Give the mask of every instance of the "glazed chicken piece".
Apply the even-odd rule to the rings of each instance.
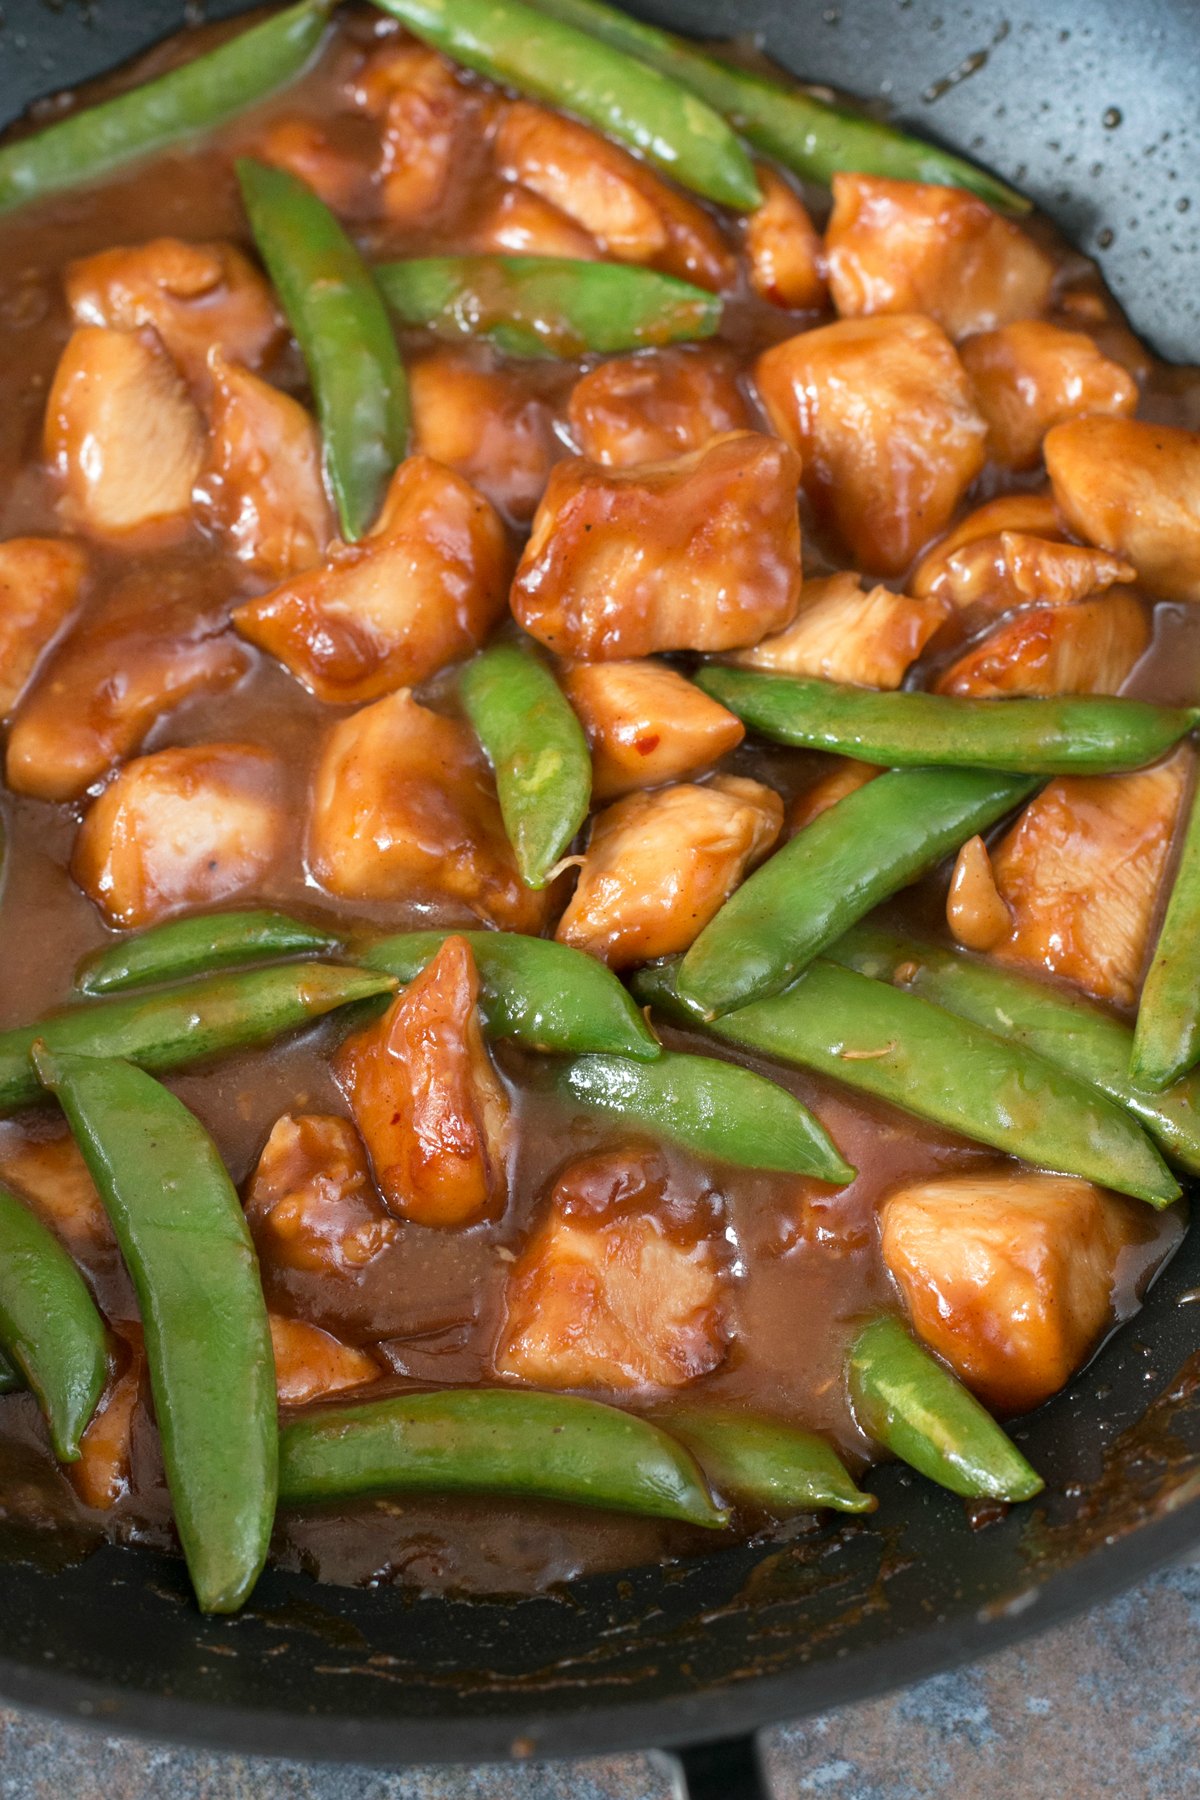
[[[682,784],[622,798],[595,817],[576,890],[559,923],[556,939],[593,955],[615,969],[685,951],[749,871],[774,845],[783,824],[783,805],[778,795],[759,782],[723,775],[704,785]]]
[[[1097,598],[1062,605],[1054,603],[1026,607],[1011,614],[938,676],[933,688],[936,693],[973,697],[1072,694],[1117,694],[1150,643],[1151,631],[1145,608],[1135,596],[1115,591]]]
[[[513,521],[523,523],[531,519],[554,462],[563,452],[555,439],[553,411],[512,368],[494,365],[485,349],[445,347],[411,361],[408,367],[414,451],[454,470]]]
[[[823,243],[802,200],[780,175],[763,163],[755,171],[764,200],[743,222],[745,251],[750,284],[761,299],[788,310],[821,310],[828,300]]]
[[[505,187],[493,200],[476,223],[471,236],[471,250],[483,253],[569,258],[575,260],[600,260],[600,251],[595,239],[556,207],[523,187]]]
[[[914,1183],[889,1195],[881,1212],[883,1258],[904,1295],[917,1335],[947,1362],[988,1407],[1003,1412],[1027,1412],[1059,1390],[1088,1357],[1111,1317],[1114,1283],[1121,1251],[1145,1238],[1136,1204],[1077,1178],[1026,1171],[958,1176]]]
[[[646,165],[584,124],[523,100],[503,107],[494,137],[495,166],[502,177],[534,193],[584,229],[607,257],[620,262],[650,265],[716,292],[730,284],[737,268],[714,223],[697,204],[663,182]]]
[[[1129,561],[1154,598],[1200,601],[1200,433],[1142,421],[1094,416],[1056,426],[1045,438],[1044,453],[1055,499],[1071,531]]]
[[[503,824],[491,772],[469,726],[433,712],[402,691],[342,719],[329,736],[315,775],[308,852],[314,877],[330,892],[351,899],[455,901],[497,928],[539,935],[547,919],[552,890],[536,892],[522,884]]]
[[[22,697],[43,654],[60,633],[78,605],[87,570],[87,557],[81,545],[55,538],[23,537],[0,542],[0,719],[10,714]]]
[[[933,600],[938,600],[960,613],[969,613],[974,621],[984,621],[1016,608],[1034,605],[1050,609],[1065,607],[1136,579],[1133,567],[1106,552],[1017,531],[1006,530],[977,538],[945,553],[936,551],[920,563],[914,582]]]
[[[1014,471],[1036,467],[1045,435],[1053,426],[1091,413],[1126,417],[1134,412],[1138,399],[1137,383],[1121,365],[1102,354],[1092,337],[1036,320],[1025,320],[967,339],[959,353],[973,388],[977,406],[987,421],[989,456]]]
[[[671,650],[719,651],[748,646],[792,622],[801,592],[800,529],[796,500],[800,464],[785,444],[745,431],[722,437],[680,459],[609,471],[578,457],[559,462],[553,470],[514,581],[510,605],[520,625],[559,656],[591,661],[625,659]]]
[[[948,608],[937,600],[915,600],[879,585],[864,593],[858,576],[851,571],[804,583],[798,615],[789,627],[730,659],[739,665],[774,672],[885,689],[898,689],[908,670],[947,616]]]
[[[750,411],[737,383],[736,361],[726,349],[707,346],[668,346],[652,352],[608,359],[581,377],[572,391],[567,414],[572,439],[582,455],[595,463],[618,468],[667,460],[699,449],[715,437],[751,426]]]
[[[552,1388],[588,1388],[621,1393],[644,1388],[677,1389],[714,1369],[725,1357],[728,1331],[724,1290],[725,1261],[719,1195],[706,1185],[684,1185],[659,1151],[633,1143],[571,1161],[556,1180],[545,1215],[510,1272],[495,1365],[497,1375]]]
[[[926,544],[945,529],[965,491],[984,465],[986,427],[972,400],[965,372],[945,332],[927,318],[911,314],[840,322],[803,333],[769,349],[756,360],[755,379],[772,427],[803,456],[805,488],[818,512],[837,529],[856,563],[884,574],[900,574]]]
[[[161,535],[177,535],[186,529],[193,512],[193,490],[205,460],[207,441],[204,423],[175,366],[153,331],[128,332],[84,325],[72,334],[59,361],[47,404],[43,441],[47,459],[62,481],[61,513],[70,525],[99,538],[121,539],[145,527],[159,527]]]
[[[1100,998],[1130,1007],[1136,998],[1184,789],[1190,774],[1191,752],[1184,747],[1150,769],[1110,777],[1067,777],[1055,779],[1028,806],[992,856],[997,887],[1013,918],[1013,931],[996,953],[1006,959],[1067,977]]]
[[[284,1114],[276,1121],[261,1154],[246,1195],[245,1212],[256,1239],[271,1262],[292,1269],[330,1277],[355,1277],[398,1238],[398,1226],[380,1203],[361,1141],[351,1121],[336,1115]]]
[[[91,1420],[82,1436],[79,1461],[65,1466],[65,1472],[83,1505],[107,1511],[128,1492],[131,1477],[134,1413],[139,1402],[146,1365],[140,1329],[132,1325],[122,1325],[121,1373],[111,1373]]]
[[[273,122],[249,147],[249,152],[258,160],[291,173],[306,184],[339,218],[355,220],[372,217],[379,209],[378,187],[374,170],[362,159],[337,143],[325,127],[313,119],[289,115]]]
[[[926,314],[955,339],[1037,317],[1049,303],[1055,264],[1024,231],[963,189],[843,173],[833,176],[834,205],[825,236],[829,285],[835,305],[843,319],[883,314]]]
[[[111,248],[68,265],[65,281],[67,298],[75,322],[81,326],[108,327],[131,334],[150,326],[187,381],[201,393],[207,392],[209,349],[215,345],[230,359],[257,369],[284,340],[284,322],[265,279],[241,251],[228,242],[191,242],[162,237],[141,245]]]
[[[380,517],[369,535],[353,545],[334,540],[323,564],[238,607],[232,617],[238,632],[278,659],[318,698],[334,705],[365,701],[424,680],[447,663],[469,655],[503,615],[509,556],[503,525],[488,501],[459,475],[422,455],[402,461],[392,478]]]
[[[127,763],[86,813],[77,836],[71,864],[72,877],[100,909],[108,923],[126,929],[147,926],[189,907],[209,906],[257,892],[284,850],[288,832],[282,765],[275,755],[249,744],[207,743],[159,751]]]
[[[353,1388],[359,1388],[380,1378],[382,1370],[373,1357],[364,1350],[346,1344],[318,1326],[270,1312],[269,1322],[275,1364],[277,1399],[281,1406],[301,1406],[317,1399]]]
[[[378,1187],[393,1215],[425,1226],[459,1228],[496,1216],[503,1210],[508,1186],[507,1160],[512,1130],[510,1101],[484,1042],[477,1004],[481,987],[472,951],[464,938],[452,936],[380,1019],[346,1041],[334,1061],[334,1072],[348,1099],[368,1151]]]
[[[609,800],[638,789],[654,787],[701,773],[741,742],[746,729],[735,716],[676,672],[652,660],[574,665],[563,676],[562,686],[586,733],[592,754],[593,801]]]
[[[884,772],[882,767],[844,757],[832,758],[833,766],[796,797],[788,813],[788,836],[794,835],[836,804]]]
[[[1044,540],[1061,541],[1064,535],[1063,524],[1049,492],[1020,492],[1002,496],[968,512],[918,563],[907,583],[910,592],[920,597],[936,591],[936,584],[942,578],[949,558],[981,539],[997,537],[1005,532],[1036,537]]]
[[[299,402],[214,349],[209,360],[212,388],[209,407],[211,441],[206,482],[208,506],[238,559],[254,573],[279,582],[318,564],[335,529],[323,481],[321,439],[314,419]]]
[[[99,1253],[115,1252],[115,1241],[109,1219],[76,1142],[69,1134],[46,1139],[6,1133],[0,1144],[0,1178],[21,1195],[77,1262],[87,1269]]]
[[[381,124],[380,184],[385,215],[395,225],[412,227],[433,219],[444,204],[467,147],[466,138],[469,115],[467,93],[449,62],[435,51],[417,43],[388,44],[372,54],[355,85],[355,98],[361,107]]]

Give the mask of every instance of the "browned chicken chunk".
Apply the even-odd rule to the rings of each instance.
[[[792,621],[800,593],[800,529],[796,501],[799,464],[794,454],[776,440],[748,432],[727,435],[678,460],[611,471],[576,457],[555,465],[513,584],[511,605],[519,624],[558,655],[585,660],[626,659],[668,650],[718,651],[747,646]]]
[[[972,385],[976,402],[988,425],[990,457],[1015,471],[1036,467],[1045,435],[1054,425],[1089,414],[1126,416],[1134,412],[1138,399],[1137,383],[1121,365],[1102,354],[1092,337],[1035,320],[1025,320],[974,336],[960,346],[960,356]]]
[[[749,281],[758,296],[774,305],[791,310],[819,310],[825,306],[828,296],[823,243],[802,200],[783,178],[763,163],[755,169],[763,199],[762,204],[745,218],[743,228]]]
[[[637,790],[693,776],[710,767],[742,740],[745,728],[739,719],[676,672],[652,660],[574,665],[563,677],[563,687],[584,728],[592,753],[594,801],[604,801]]]
[[[899,688],[907,672],[947,616],[947,608],[937,600],[915,600],[879,585],[864,593],[858,574],[846,572],[804,583],[799,612],[790,626],[731,659],[740,665],[774,672],[887,689]]]
[[[22,537],[0,542],[0,719],[8,715],[20,701],[43,654],[54,641],[78,605],[88,566],[86,554],[79,544],[54,538]]]
[[[245,1210],[252,1229],[272,1261],[290,1269],[327,1276],[357,1276],[374,1258],[396,1241],[399,1228],[379,1200],[360,1138],[350,1120],[330,1114],[284,1114],[277,1120],[262,1151],[247,1192]]]
[[[511,1271],[495,1365],[497,1374],[548,1387],[578,1387],[620,1392],[645,1388],[676,1389],[715,1368],[725,1358],[728,1328],[723,1290],[724,1257],[720,1231],[719,1197],[708,1187],[684,1188],[658,1151],[629,1145],[570,1162],[556,1181],[546,1215]]]
[[[514,369],[493,364],[485,350],[445,347],[410,362],[408,370],[413,426],[413,450],[455,470],[512,520],[522,523],[532,517],[554,462],[563,452],[555,437],[553,410]]]
[[[568,411],[569,432],[580,453],[593,462],[616,468],[663,461],[700,449],[714,437],[751,425],[749,408],[738,385],[735,360],[725,348],[706,346],[669,346],[650,353],[610,358],[581,377],[572,391]]]
[[[936,679],[934,692],[971,697],[1072,694],[1117,694],[1150,643],[1151,630],[1146,610],[1136,597],[1118,591],[1064,605],[1052,603],[1025,607],[999,623]]]
[[[957,505],[984,463],[986,427],[972,400],[965,373],[945,332],[927,318],[911,314],[841,322],[803,333],[769,349],[756,361],[755,378],[771,424],[803,457],[805,487],[817,510],[835,527],[859,564],[886,574],[900,574],[925,545],[946,528]]]
[[[885,771],[879,766],[839,756],[831,768],[798,794],[788,813],[789,835],[794,835],[830,808]]]
[[[470,246],[475,252],[568,258],[576,260],[599,260],[600,252],[595,239],[556,207],[523,187],[504,187],[475,224]]]
[[[930,597],[983,620],[1024,606],[1063,607],[1106,591],[1115,584],[1132,582],[1136,577],[1132,566],[1103,551],[1012,530],[975,538],[947,552],[935,551],[921,562],[914,583]]]
[[[281,1406],[300,1406],[325,1396],[360,1387],[377,1380],[382,1372],[374,1358],[364,1350],[346,1344],[316,1325],[272,1312],[269,1319],[276,1374],[277,1399]]]
[[[577,888],[556,930],[558,940],[586,951],[617,969],[686,950],[747,873],[771,849],[783,825],[783,805],[777,794],[759,782],[723,775],[706,785],[682,784],[622,798],[595,817]]]
[[[387,44],[371,56],[356,85],[355,97],[360,105],[380,122],[382,137],[380,177],[385,215],[396,225],[413,226],[431,220],[445,201],[465,150],[468,121],[467,93],[449,62],[433,50],[417,43]]]
[[[1094,416],[1056,426],[1045,439],[1044,453],[1055,499],[1071,531],[1129,561],[1154,598],[1200,601],[1200,432],[1142,421]]]
[[[471,948],[462,937],[449,937],[419,976],[397,997],[383,1018],[346,1041],[333,1064],[367,1147],[380,1191],[395,1216],[433,1227],[463,1227],[502,1212],[507,1192],[507,1158],[511,1132],[511,1105],[483,1039],[478,1010],[479,980]]]
[[[28,1200],[30,1206],[76,1260],[86,1268],[97,1253],[116,1249],[111,1225],[90,1174],[73,1137],[34,1138],[13,1132],[0,1141],[0,1178]]]
[[[250,153],[257,159],[299,177],[339,217],[353,219],[372,217],[379,209],[377,176],[367,161],[336,142],[330,132],[316,120],[298,116],[286,116],[272,122],[249,146]]]
[[[934,591],[935,583],[942,577],[948,558],[980,539],[999,536],[1003,532],[1033,536],[1054,541],[1061,540],[1064,534],[1063,524],[1049,492],[1017,492],[985,503],[967,513],[918,563],[907,584],[913,594],[921,596]]]
[[[146,1364],[140,1329],[124,1325],[118,1373],[111,1374],[81,1441],[79,1461],[66,1466],[65,1473],[83,1504],[99,1510],[110,1510],[129,1490],[132,1462],[134,1414],[140,1399]]]

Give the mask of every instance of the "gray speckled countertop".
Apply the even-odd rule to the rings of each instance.
[[[1200,1791],[1200,1565],[1157,1575],[1115,1602],[1006,1652],[891,1696],[832,1712],[768,1735],[767,1760],[776,1800],[945,1800],[1003,1800],[1019,1795],[1022,1800],[1193,1800]],[[0,1710],[0,1800],[273,1800],[672,1800],[668,1769],[650,1757],[623,1757],[582,1763],[400,1772],[226,1757],[113,1738],[31,1714]]]

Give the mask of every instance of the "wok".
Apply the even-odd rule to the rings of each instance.
[[[681,1566],[586,1580],[566,1593],[507,1602],[318,1587],[302,1578],[268,1571],[241,1618],[202,1619],[192,1606],[182,1565],[139,1551],[108,1547],[76,1567],[5,1566],[0,1690],[8,1700],[125,1730],[235,1750],[394,1764],[570,1755],[688,1744],[684,1757],[692,1792],[733,1800],[759,1792],[751,1742],[759,1726],[863,1697],[996,1648],[1108,1596],[1200,1543],[1200,1355],[1200,1310],[1183,1303],[1200,1281],[1200,1233],[1192,1233],[1131,1327],[1017,1433],[1048,1481],[1049,1499],[975,1532],[960,1502],[893,1466],[872,1478],[882,1503],[874,1519],[803,1529],[789,1541],[730,1547]],[[799,73],[888,104],[902,122],[973,154],[1028,190],[1103,267],[1140,332],[1170,358],[1200,355],[1200,122],[1194,99],[1200,12],[1189,0],[1013,0],[989,8],[952,0],[740,0],[644,0],[655,18],[703,35],[758,31],[776,59]],[[98,74],[184,22],[184,0],[93,0],[87,7],[6,0],[0,32],[0,120],[14,116],[41,93]]]

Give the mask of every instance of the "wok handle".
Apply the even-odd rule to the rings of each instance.
[[[771,1800],[756,1735],[750,1734],[682,1748],[662,1755],[671,1769],[675,1790],[675,1800]]]

